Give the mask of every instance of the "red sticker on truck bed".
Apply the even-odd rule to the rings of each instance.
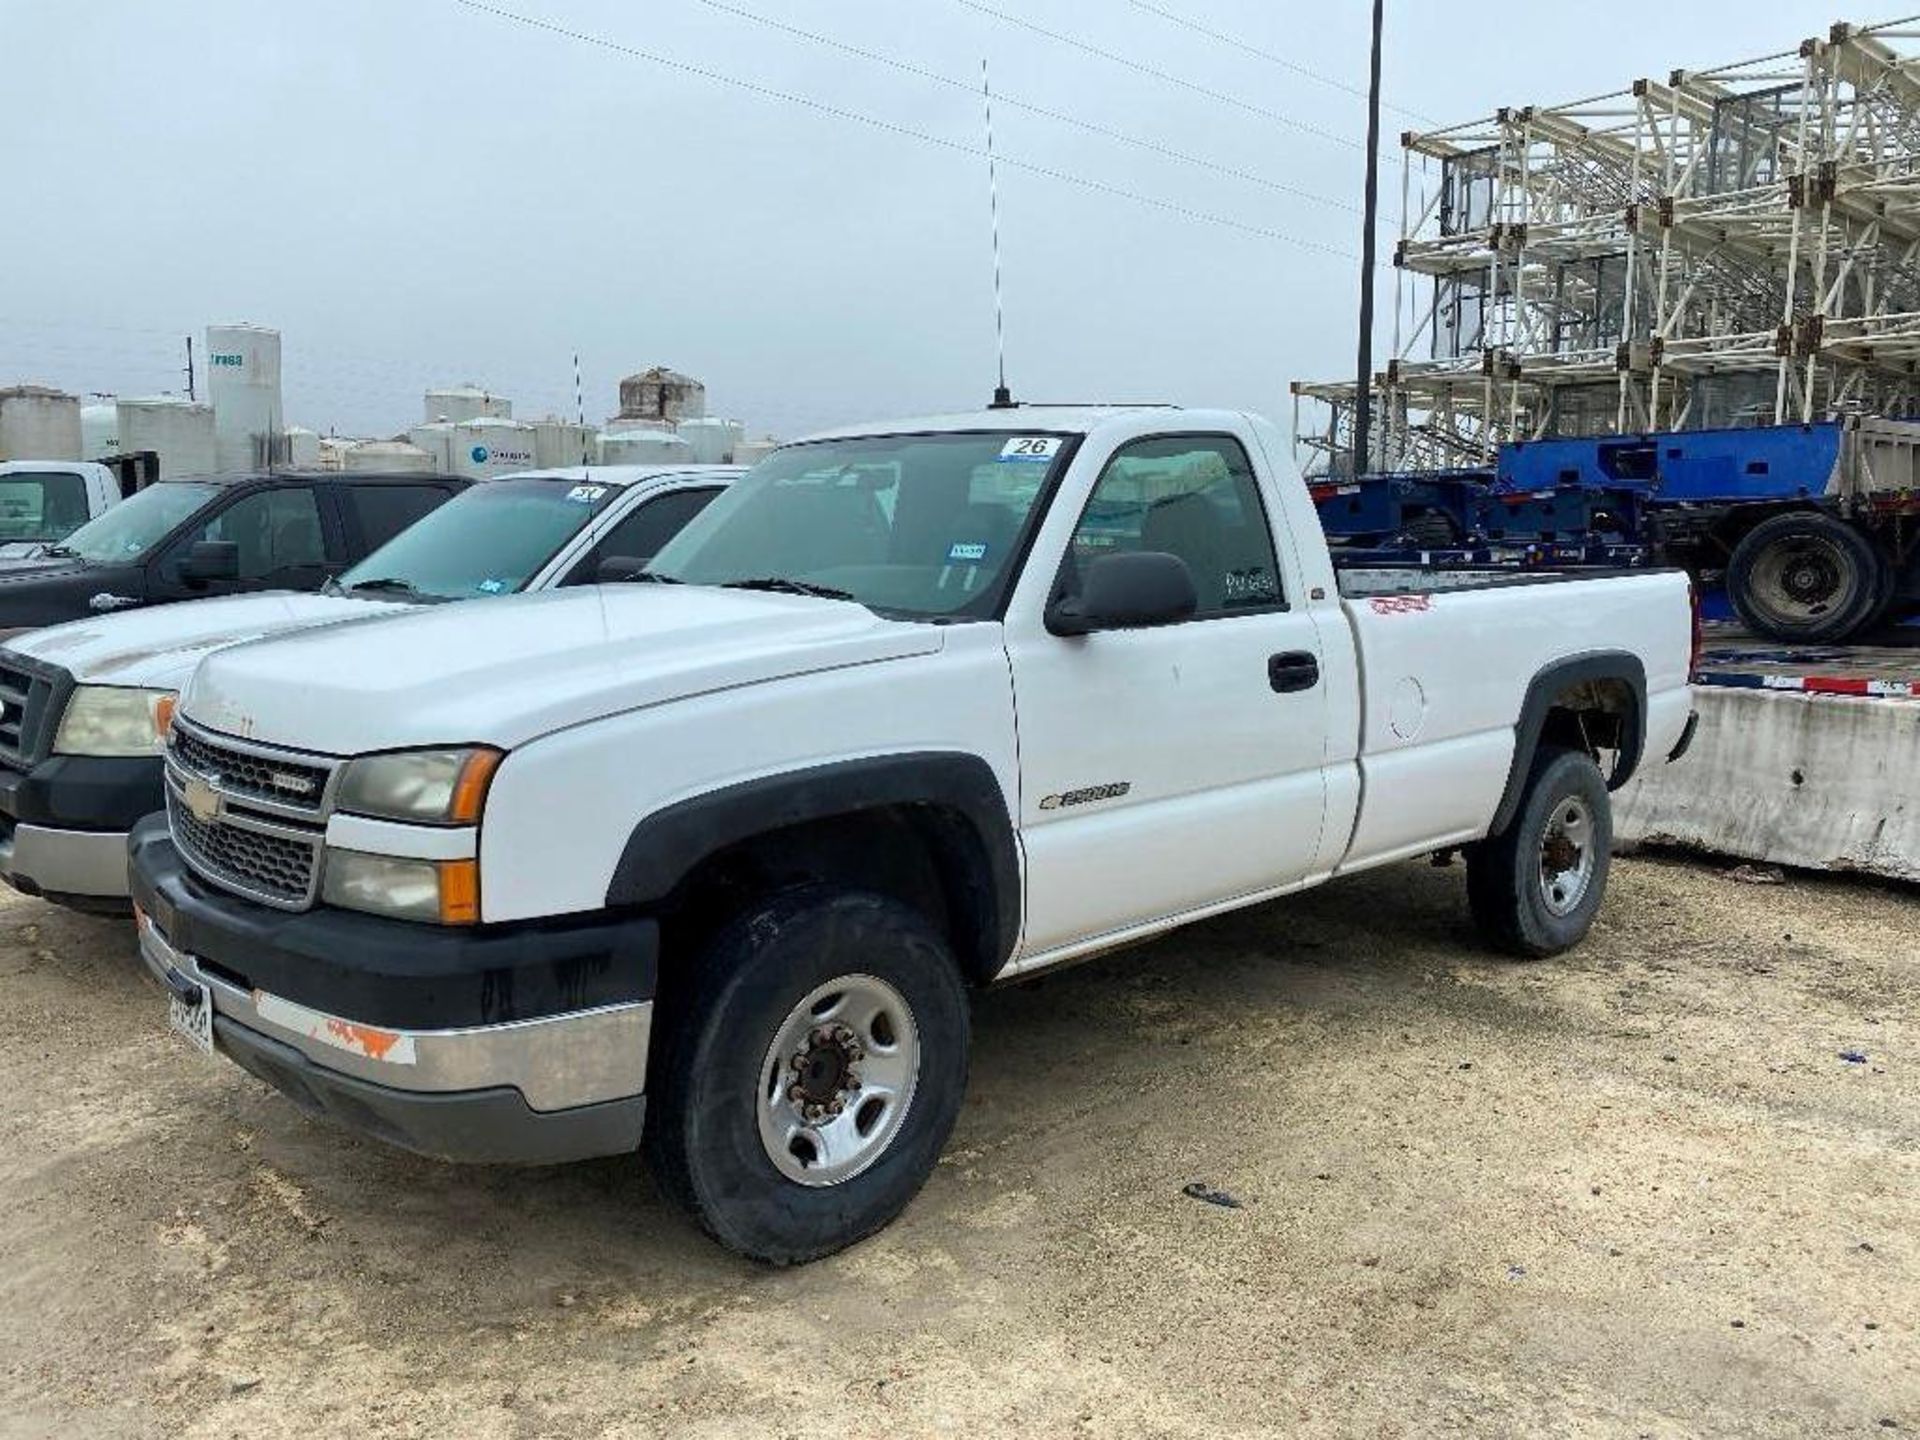
[[[1431,607],[1431,597],[1421,594],[1372,597],[1369,601],[1370,608],[1376,613],[1386,615],[1428,611]]]

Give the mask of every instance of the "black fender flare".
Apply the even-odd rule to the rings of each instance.
[[[1497,835],[1510,824],[1523,798],[1526,782],[1549,713],[1556,698],[1574,685],[1596,681],[1620,681],[1630,687],[1634,702],[1633,710],[1623,719],[1621,742],[1613,772],[1607,779],[1608,790],[1617,790],[1633,775],[1640,761],[1647,731],[1647,690],[1644,664],[1638,656],[1626,651],[1598,651],[1561,659],[1542,668],[1529,683],[1515,727],[1515,744],[1507,781],[1488,833]]]
[[[1002,965],[1012,955],[1020,932],[1022,883],[1016,834],[998,780],[986,761],[971,753],[929,751],[890,754],[829,763],[752,779],[685,799],[645,817],[634,828],[614,869],[607,896],[609,907],[646,907],[667,899],[705,860],[738,843],[804,823],[888,808],[935,807],[959,814],[972,829],[986,858],[996,932],[992,946]]]

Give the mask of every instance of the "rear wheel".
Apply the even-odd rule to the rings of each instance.
[[[1505,830],[1469,849],[1468,889],[1471,912],[1478,928],[1491,943],[1512,954],[1534,959],[1562,952],[1584,939],[1602,903],[1610,868],[1611,818],[1609,795],[1597,763],[1583,751],[1543,746],[1536,756],[1518,812]]]
[[[650,1085],[647,1150],[662,1186],[718,1241],[744,1255],[776,1265],[803,1262],[844,1247],[884,1226],[910,1201],[930,1173],[957,1117],[968,1074],[968,997],[947,943],[917,912],[886,898],[865,892],[812,888],[770,898],[723,927],[698,958],[688,986],[656,1029],[661,1046]]]
[[[1725,576],[1729,597],[1745,626],[1766,638],[1787,642],[1839,641],[1867,623],[1892,593],[1886,557],[1867,535],[1844,521],[1817,511],[1780,514],[1759,524],[1744,537],[1732,553]]]
[[[1435,509],[1424,509],[1415,513],[1407,519],[1399,535],[1405,544],[1422,549],[1442,549],[1455,547],[1461,543],[1461,535],[1453,519],[1443,511]]]

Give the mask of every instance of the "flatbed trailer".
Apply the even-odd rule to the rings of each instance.
[[[1900,601],[1920,598],[1920,423],[1868,416],[1808,424],[1524,441],[1504,445],[1490,467],[1316,482],[1311,490],[1328,534],[1347,563],[1374,563],[1438,550],[1515,563],[1644,563],[1681,564],[1702,581],[1720,580],[1741,620],[1756,634],[1784,642],[1835,642],[1867,629]]]

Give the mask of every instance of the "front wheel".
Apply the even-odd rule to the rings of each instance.
[[[945,939],[914,910],[874,893],[812,888],[770,898],[724,926],[696,960],[686,989],[655,1024],[660,1046],[650,1087],[647,1149],[664,1189],[722,1245],[773,1265],[799,1263],[833,1252],[883,1227],[906,1206],[930,1174],[958,1114],[968,1077],[969,1013],[965,986]]]
[[[1562,953],[1585,937],[1602,902],[1610,867],[1611,837],[1610,798],[1597,763],[1585,752],[1543,745],[1534,761],[1518,813],[1503,832],[1472,847],[1468,855],[1468,890],[1471,913],[1483,936],[1499,948],[1528,959]]]

